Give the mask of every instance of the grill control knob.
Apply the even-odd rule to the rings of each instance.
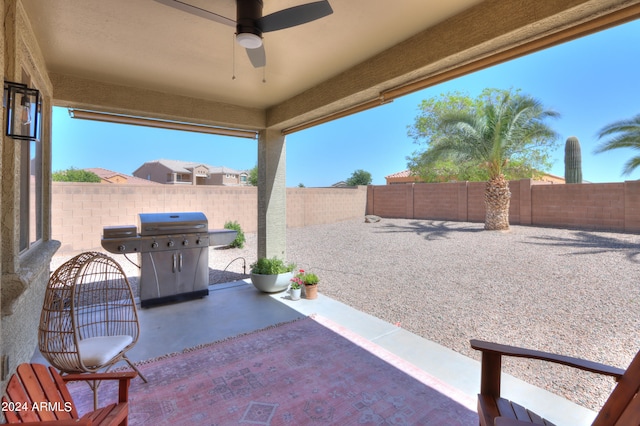
[[[167,244],[168,247],[173,247],[174,245],[174,241],[172,240],[170,240]]]
[[[184,240],[183,240],[182,244],[183,246],[187,246],[189,245],[189,241],[186,239]]]
[[[158,248],[158,243],[154,241],[151,245],[151,246],[153,249]]]
[[[201,244],[201,239],[198,237],[196,241],[196,244],[199,245]]]
[[[124,244],[123,245],[119,245],[117,249],[118,249],[119,252],[123,252],[127,249],[126,248]]]

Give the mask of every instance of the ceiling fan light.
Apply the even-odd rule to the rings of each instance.
[[[240,33],[236,35],[237,42],[243,47],[247,49],[254,49],[259,48],[262,44],[262,39],[258,35],[251,33]]]

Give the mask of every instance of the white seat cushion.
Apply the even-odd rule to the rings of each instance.
[[[132,336],[124,335],[118,335],[114,336],[103,336],[84,339],[79,342],[79,356],[85,366],[90,367],[100,367],[109,363],[112,359],[120,354],[133,340]]]

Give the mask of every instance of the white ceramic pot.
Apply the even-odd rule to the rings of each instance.
[[[300,288],[296,288],[298,289],[290,289],[290,296],[292,300],[300,300],[301,296],[302,289]]]
[[[289,272],[283,274],[269,275],[255,274],[253,272],[250,276],[252,284],[259,290],[264,292],[271,293],[280,292],[286,290],[289,286],[291,278],[293,278],[293,272]]]

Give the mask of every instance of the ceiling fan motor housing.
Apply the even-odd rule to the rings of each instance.
[[[243,34],[248,33],[253,34],[259,37],[262,37],[262,29],[258,27],[258,23],[262,16],[263,4],[262,0],[237,0],[237,11],[236,28],[237,34]]]

